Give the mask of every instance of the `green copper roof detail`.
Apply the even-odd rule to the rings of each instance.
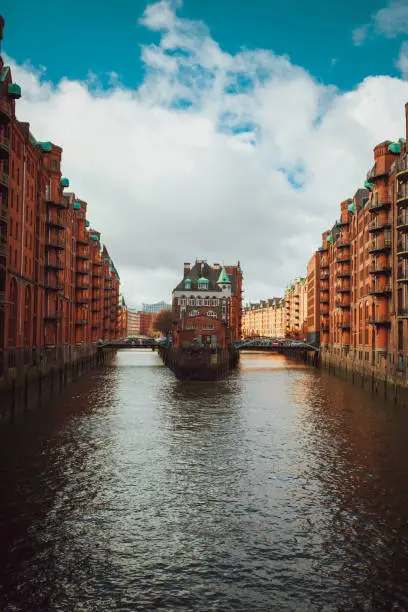
[[[37,142],[37,143],[41,148],[43,152],[47,152],[47,153],[52,151],[52,146],[51,142],[47,141],[48,142]]]
[[[370,190],[372,190],[374,185],[368,181],[366,180],[364,183],[364,187]]]
[[[202,277],[198,279],[198,282],[201,283],[207,283],[209,282],[207,278],[203,277]]]
[[[78,210],[81,209],[81,205],[80,202],[75,202],[73,206],[74,210]]]
[[[12,99],[17,99],[21,97],[21,88],[18,84],[14,83],[9,83],[11,84],[8,84],[7,90],[9,97],[14,98]]]
[[[404,144],[406,144],[406,139],[405,138],[401,138],[398,140]]]
[[[231,282],[229,277],[226,271],[224,265],[221,270],[220,274],[217,281],[218,284],[230,283]]]
[[[3,66],[0,77],[0,82],[4,82],[10,69],[9,66]]]
[[[326,239],[327,241],[327,242],[331,243],[332,241],[332,236],[330,235],[328,235]]]
[[[109,262],[110,260],[110,258],[109,257],[105,257],[104,260],[105,262]]]
[[[401,151],[401,147],[400,143],[392,142],[388,147],[388,151],[395,154],[399,154]]]
[[[354,213],[355,213],[355,207],[354,202],[348,205],[348,211]]]
[[[95,235],[96,234],[91,234],[90,236],[92,240],[97,241],[99,240],[99,236]]]
[[[68,188],[69,186],[69,179],[65,177],[62,177],[60,181],[61,186],[64,188]]]
[[[88,220],[86,220],[86,227],[89,227],[90,225],[90,221]]]

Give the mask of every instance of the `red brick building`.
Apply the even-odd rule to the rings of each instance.
[[[223,348],[232,342],[241,338],[242,300],[242,273],[239,262],[236,266],[222,266],[218,264],[208,265],[206,261],[197,261],[192,268],[189,263],[184,264],[184,275],[182,280],[173,291],[173,301],[172,308],[175,322],[174,337],[174,344],[176,348],[195,343],[215,346]]]
[[[29,124],[20,122],[16,116],[16,102],[21,96],[21,89],[12,79],[11,69],[0,59],[0,352],[0,375],[4,367],[12,367],[21,352],[25,363],[30,363],[36,352],[51,348],[61,356],[71,352],[72,345],[92,343],[101,338],[106,339],[119,337],[121,327],[118,319],[119,301],[119,277],[106,249],[102,253],[99,233],[89,229],[89,223],[86,218],[86,203],[65,191],[70,183],[61,173],[62,149],[50,142],[38,142],[31,133]],[[0,17],[0,41],[3,33],[4,20]]]

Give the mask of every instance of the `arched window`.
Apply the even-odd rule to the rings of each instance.
[[[25,289],[24,304],[24,343],[26,346],[30,346],[31,318],[31,288],[27,285]]]
[[[195,304],[195,297],[193,296],[189,298],[189,302],[190,306],[194,306]]]
[[[18,298],[17,283],[14,278],[10,280],[9,291],[9,313],[8,346],[16,346],[17,340],[17,324],[18,302]]]

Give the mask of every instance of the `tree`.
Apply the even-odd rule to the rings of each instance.
[[[156,316],[153,325],[154,330],[160,332],[167,337],[171,334],[173,326],[173,315],[171,309],[164,309],[159,311]]]

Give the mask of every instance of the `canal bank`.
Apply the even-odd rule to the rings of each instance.
[[[288,348],[278,351],[288,358],[314,367],[320,367],[329,373],[353,384],[385,400],[392,401],[404,407],[408,407],[408,373],[403,363],[386,366],[376,366],[360,360],[352,353],[345,354],[329,351],[324,347],[318,351],[301,350]]]
[[[1,499],[0,512],[0,540],[2,544],[1,610],[80,610],[133,612],[137,610],[281,610],[378,610],[407,609],[408,520],[408,461],[406,455],[407,411],[371,396],[355,385],[279,355],[256,353],[242,354],[239,369],[226,379],[212,383],[179,382],[162,363],[156,352],[120,350],[104,368],[95,369],[59,396],[59,402],[28,413],[17,427],[0,428]]]
[[[67,346],[40,352],[31,351],[28,353],[23,350],[16,350],[12,356],[8,350],[7,361],[12,366],[3,370],[3,375],[0,379],[0,423],[15,420],[19,415],[39,407],[44,403],[55,397],[72,382],[85,375],[98,366],[110,361],[117,349],[111,346],[104,348],[96,344]]]

